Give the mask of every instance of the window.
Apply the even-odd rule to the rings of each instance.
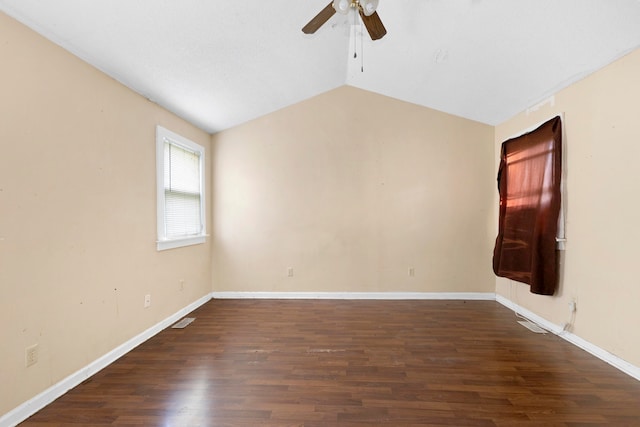
[[[157,188],[157,250],[162,250],[203,243],[205,242],[206,234],[204,183],[204,160],[205,152],[203,147],[158,125],[156,132]]]

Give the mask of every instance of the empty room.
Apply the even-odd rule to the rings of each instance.
[[[515,426],[640,425],[640,280],[637,267],[640,255],[640,0],[277,0],[244,2],[215,0],[0,0],[0,426]]]

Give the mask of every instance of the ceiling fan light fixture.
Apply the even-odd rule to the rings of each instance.
[[[376,10],[378,6],[379,0],[360,0],[359,2],[363,12],[365,16],[371,16]]]
[[[332,17],[336,13],[347,15],[351,9],[353,9],[354,25],[357,24],[357,20],[358,14],[372,40],[377,40],[383,37],[387,32],[376,11],[378,6],[379,0],[331,0],[323,9],[302,28],[303,33],[308,34],[313,34]]]
[[[351,1],[349,0],[333,0],[333,8],[339,13],[346,15],[349,11],[351,5]]]

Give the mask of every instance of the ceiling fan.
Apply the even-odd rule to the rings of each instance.
[[[346,15],[350,9],[357,10],[372,40],[377,40],[383,37],[387,33],[385,28],[376,11],[379,0],[333,0],[310,21],[303,27],[302,31],[306,34],[313,34],[337,12]]]

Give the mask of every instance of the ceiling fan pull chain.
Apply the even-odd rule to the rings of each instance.
[[[364,29],[362,23],[362,21],[360,21],[360,38],[361,46],[360,44],[361,50],[361,56],[360,54],[361,62],[361,73],[365,72],[364,71]]]
[[[356,33],[358,15],[357,6],[355,10],[354,8],[353,21],[353,26],[352,24],[353,30],[354,50],[354,59],[357,58],[357,40],[356,42],[357,36],[357,31]]]

